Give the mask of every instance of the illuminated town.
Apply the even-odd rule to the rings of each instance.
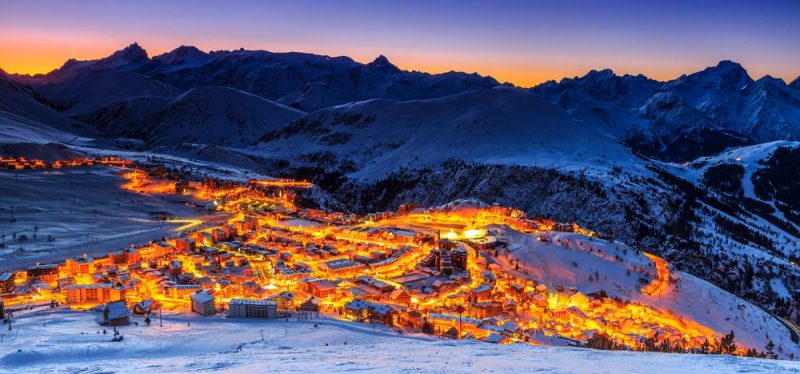
[[[603,337],[617,349],[709,352],[719,346],[728,331],[717,331],[671,311],[613,297],[601,292],[587,294],[536,276],[507,253],[518,238],[556,245],[574,239],[578,248],[601,255],[592,243],[609,241],[579,225],[527,218],[523,212],[502,206],[489,206],[473,201],[459,201],[435,209],[405,205],[395,212],[382,212],[360,216],[298,207],[299,192],[314,186],[307,182],[278,179],[252,180],[242,183],[209,179],[195,180],[152,164],[144,167],[128,160],[104,158],[46,163],[38,160],[2,159],[3,165],[12,169],[104,166],[116,168],[126,182],[120,187],[139,194],[189,196],[200,209],[227,217],[226,224],[209,226],[199,219],[163,218],[176,226],[174,236],[120,250],[109,249],[107,256],[69,258],[59,263],[37,265],[0,275],[5,315],[32,305],[68,306],[72,310],[102,310],[104,325],[123,326],[130,323],[132,315],[153,316],[166,310],[204,315],[226,315],[230,318],[310,318],[318,316],[392,326],[399,331],[418,332],[455,339],[469,338],[498,343],[548,344],[555,340],[581,346]],[[631,268],[640,278],[638,293],[643,299],[667,298],[674,285],[669,265],[661,258],[645,253],[647,265]],[[747,354],[745,346],[724,353]]]

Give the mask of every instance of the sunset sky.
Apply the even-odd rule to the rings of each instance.
[[[436,72],[452,70],[475,72],[528,87],[546,80],[582,75],[590,69],[611,68],[618,73],[641,73],[660,80],[673,79],[682,73],[696,71],[726,58],[742,63],[754,78],[769,74],[790,81],[800,75],[800,1],[576,1],[408,1],[396,2],[372,1],[196,1],[3,1],[0,5],[0,68],[10,73],[44,73],[62,65],[67,58],[96,59],[137,41],[152,57],[183,44],[209,50],[246,48],[349,56],[364,63],[383,53],[400,68]]]

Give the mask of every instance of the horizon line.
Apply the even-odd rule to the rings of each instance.
[[[740,66],[754,82],[768,77],[779,80],[788,85],[796,81],[800,82],[800,75],[789,80],[784,77],[776,76],[768,73],[758,78],[754,78],[744,66],[732,59],[721,59],[714,65],[707,65],[689,73],[685,72],[673,78],[664,80],[652,77],[644,73],[627,73],[619,74],[611,68],[607,67],[599,68],[600,67],[591,68],[581,75],[568,76],[564,75],[560,78],[546,79],[529,86],[501,80],[490,74],[484,74],[477,71],[471,72],[453,69],[441,71],[429,71],[412,68],[408,69],[396,64],[383,53],[378,53],[371,61],[363,61],[347,55],[332,55],[299,50],[280,51],[264,49],[250,49],[243,47],[231,49],[209,49],[205,50],[192,44],[181,44],[169,50],[159,53],[151,53],[138,42],[134,41],[126,46],[112,51],[96,58],[80,59],[73,57],[68,58],[56,67],[44,72],[26,73],[12,72],[0,66],[0,71],[10,76],[30,77],[45,76],[64,67],[70,61],[85,62],[101,60],[111,56],[115,53],[134,46],[141,48],[150,60],[156,57],[167,54],[181,47],[189,47],[194,48],[206,54],[221,53],[231,53],[239,51],[252,52],[265,52],[279,54],[289,54],[294,53],[328,57],[329,58],[347,58],[359,64],[366,65],[382,56],[386,58],[392,65],[405,72],[416,72],[434,75],[455,72],[467,74],[476,74],[482,77],[494,79],[500,85],[511,85],[517,88],[527,89],[536,87],[549,82],[559,83],[567,79],[581,78],[593,72],[611,71],[616,77],[631,76],[635,77],[640,76],[662,83],[666,83],[680,78],[684,76],[702,71],[708,68],[716,67],[725,62],[731,62]]]

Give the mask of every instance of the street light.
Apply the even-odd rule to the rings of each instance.
[[[465,310],[464,306],[460,305],[459,304],[456,308],[456,310],[459,315],[459,332],[458,337],[460,340],[462,333],[462,314],[463,314]]]

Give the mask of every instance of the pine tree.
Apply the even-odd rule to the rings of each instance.
[[[772,359],[777,359],[777,355],[774,351],[775,346],[772,340],[770,339],[766,345],[765,347],[766,349],[766,357]]]
[[[735,337],[734,333],[731,329],[731,332],[724,337],[720,342],[719,347],[720,353],[725,354],[732,354],[736,351],[737,347],[734,339]]]

